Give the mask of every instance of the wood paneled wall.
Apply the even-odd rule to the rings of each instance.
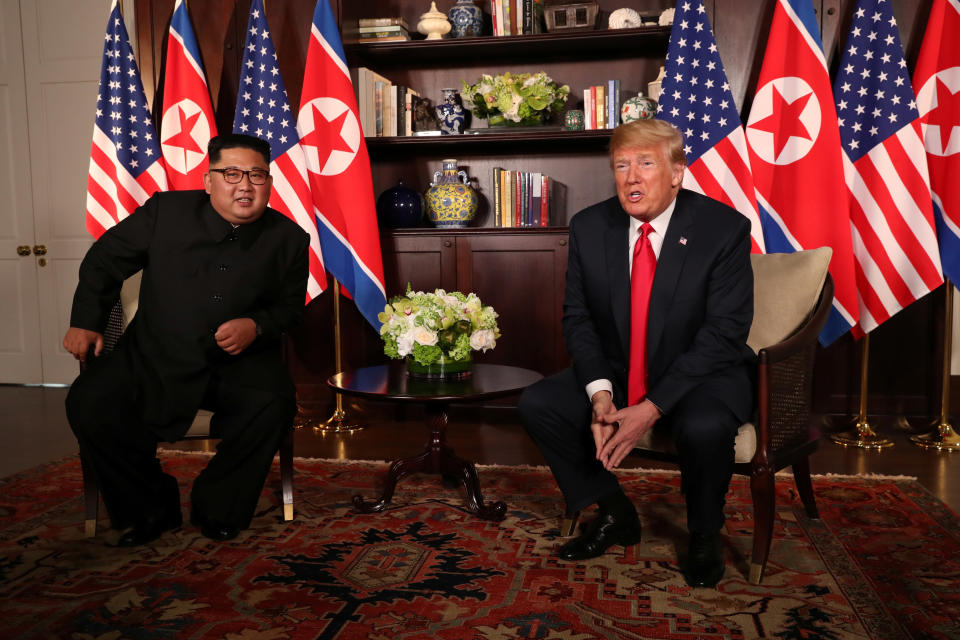
[[[936,415],[939,409],[944,297],[942,288],[889,320],[872,334],[870,356],[870,414],[903,414],[920,418]],[[215,105],[218,129],[226,131],[231,127],[250,0],[191,0],[189,7]],[[762,60],[775,0],[704,0],[742,119],[748,114]],[[292,337],[291,364],[304,402],[327,403],[331,398],[321,383],[333,370],[332,296],[326,294],[310,305],[304,325]],[[294,108],[299,101],[314,0],[265,0],[282,73]],[[856,415],[859,397],[860,347],[848,336],[819,353],[816,372],[815,408],[822,413]],[[163,91],[160,84],[165,39],[174,0],[136,0],[138,54],[148,99]],[[856,0],[812,0],[820,21],[823,41],[831,69],[835,70]],[[893,0],[893,7],[911,69],[916,59],[932,0]],[[354,360],[367,350],[351,348],[377,339],[348,301],[342,312],[346,366],[360,366],[368,363]],[[334,14],[348,18],[362,9],[360,2],[332,0]],[[397,1],[396,14],[409,14],[408,23],[429,7],[425,0],[422,8]],[[649,0],[651,11],[674,6],[672,0]],[[437,0],[438,9],[447,11],[455,0]]]

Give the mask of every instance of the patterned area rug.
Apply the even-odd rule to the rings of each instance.
[[[957,516],[914,481],[873,478],[816,478],[814,484],[822,521],[808,521],[787,477],[778,480],[778,513],[771,555],[762,587],[746,582],[752,530],[752,511],[746,479],[736,477],[727,503],[726,574],[717,589],[689,589],[679,574],[676,557],[686,547],[678,475],[669,472],[621,471],[624,488],[639,507],[644,526],[643,543],[627,549],[615,547],[601,559],[571,564],[554,560],[561,499],[546,469],[482,466],[480,474],[486,500],[506,500],[509,512],[502,523],[481,522],[463,510],[463,494],[429,475],[402,480],[389,511],[365,516],[352,511],[351,497],[358,492],[369,497],[387,465],[298,459],[296,466],[295,522],[283,523],[275,487],[279,486],[276,465],[251,528],[229,543],[210,542],[188,524],[139,549],[109,547],[117,536],[102,519],[98,538],[83,538],[79,461],[72,458],[0,480],[0,637],[91,640],[211,638],[229,640],[306,638],[443,639],[746,638],[960,638],[960,530]],[[180,479],[183,496],[206,459],[203,455],[162,453],[165,468]]]

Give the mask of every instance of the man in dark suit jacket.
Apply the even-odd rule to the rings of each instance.
[[[94,352],[88,367],[75,381],[66,400],[67,415],[84,457],[92,466],[115,528],[127,529],[119,539],[119,546],[141,545],[182,524],[177,481],[163,472],[156,456],[157,440],[173,441],[185,435],[200,407],[214,411],[212,426],[223,436],[215,455],[193,484],[191,519],[210,539],[227,540],[249,525],[272,460],[296,413],[295,389],[283,362],[281,334],[300,320],[305,302],[308,236],[297,224],[267,206],[271,188],[269,144],[241,134],[213,137],[208,146],[210,169],[204,176],[205,190],[158,193],[103,235],[90,249],[82,262],[64,347],[83,362]],[[114,350],[101,356],[104,327],[125,278],[143,270],[138,311]]]
[[[628,545],[640,542],[641,530],[638,515],[611,472],[655,423],[671,430],[681,457],[682,483],[687,505],[690,551],[683,575],[694,586],[714,586],[724,573],[720,543],[724,500],[733,468],[735,435],[740,424],[749,418],[753,405],[752,351],[745,345],[753,315],[753,284],[750,260],[750,224],[744,216],[719,202],[680,188],[686,164],[680,133],[665,121],[651,120],[628,123],[615,129],[609,148],[618,195],[578,213],[571,222],[563,324],[564,338],[574,366],[526,389],[519,404],[526,427],[550,465],[570,511],[577,511],[597,502],[600,512],[583,534],[561,547],[557,555],[566,561],[597,557],[613,544]],[[644,282],[650,292],[647,315],[632,314],[631,287]],[[650,269],[632,268],[634,251],[646,239],[651,244]],[[633,359],[631,349],[642,349]]]

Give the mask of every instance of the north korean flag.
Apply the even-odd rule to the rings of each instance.
[[[166,55],[160,135],[162,152],[166,165],[170,190],[203,189],[202,177],[207,168],[207,145],[211,137],[217,135],[213,109],[198,46],[184,0],[176,0],[169,30]]]
[[[931,189],[941,257],[944,274],[956,284],[960,281],[960,177],[960,48],[956,41],[960,28],[960,0],[934,0],[914,74],[913,83],[928,162]]]
[[[829,246],[834,250],[829,269],[836,287],[832,312],[819,338],[824,345],[829,344],[858,323],[858,304],[850,226],[849,206],[836,109],[815,15],[810,0],[777,0],[754,100],[746,130],[749,152],[767,252],[788,252]]]
[[[322,251],[326,268],[354,299],[360,312],[374,328],[379,329],[378,313],[382,312],[386,302],[382,261],[369,156],[359,121],[356,100],[337,27],[328,0],[319,0],[316,5],[307,56],[297,126],[305,156]]]

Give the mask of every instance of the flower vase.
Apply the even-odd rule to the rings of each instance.
[[[378,216],[378,221],[382,228],[392,228],[419,227],[423,218],[424,202],[422,195],[418,192],[405,186],[401,179],[397,185],[384,191],[379,197],[376,204],[376,208]]]
[[[465,171],[459,169],[457,159],[444,159],[442,163],[442,171],[436,171],[430,186],[425,195],[428,217],[435,226],[443,228],[464,228],[475,216],[478,208],[478,195],[469,183],[469,179]]]
[[[443,353],[437,362],[427,365],[420,364],[412,357],[408,355],[405,361],[408,375],[412,378],[437,381],[452,381],[465,380],[471,376],[473,364],[472,357],[468,352],[466,358],[455,360]]]
[[[452,88],[442,88],[443,101],[436,108],[436,113],[441,130],[443,135],[458,134],[462,134],[465,120],[465,113],[463,107],[460,103],[457,90]]]
[[[482,10],[474,4],[473,0],[457,0],[456,4],[448,11],[447,15],[452,27],[450,34],[452,38],[474,37],[484,35],[483,30],[484,22]]]

